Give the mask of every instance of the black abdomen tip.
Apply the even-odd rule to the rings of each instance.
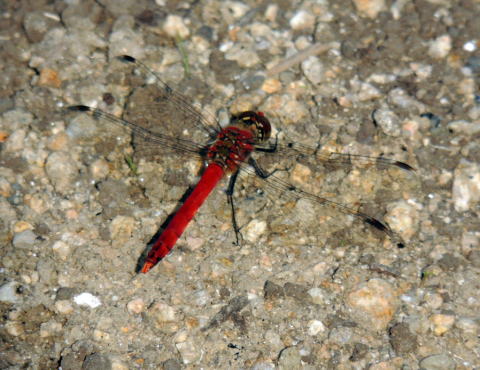
[[[415,169],[409,165],[403,162],[397,161],[395,163],[396,166],[405,170],[411,171],[415,171]]]
[[[367,218],[366,217],[365,222],[378,229],[378,230],[385,231],[389,230],[383,223],[373,218]]]
[[[134,57],[127,55],[122,55],[118,57],[118,59],[122,60],[122,61],[134,63],[136,62],[136,59]]]
[[[83,112],[90,111],[90,107],[83,105],[76,105],[74,106],[69,106],[67,109],[71,111],[78,111]]]

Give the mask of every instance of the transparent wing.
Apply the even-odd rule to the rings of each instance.
[[[141,62],[130,56],[121,56],[117,59],[135,68],[133,73],[139,72],[144,81],[151,82],[140,86],[133,91],[129,97],[125,109],[124,118],[130,122],[156,133],[178,137],[187,136],[193,141],[204,142],[208,139],[213,139],[218,132],[219,127],[215,118],[211,114],[201,112],[194,106],[190,103],[190,99],[175,91],[156,74],[156,73]]]
[[[113,88],[118,100],[123,106],[123,113],[121,117],[99,109],[82,105],[71,106],[67,110],[86,113],[97,119],[112,123],[129,131],[133,136],[133,144],[136,155],[143,157],[154,156],[155,154],[172,153],[176,155],[192,155],[202,156],[205,148],[217,135],[219,127],[215,118],[211,115],[202,113],[183,95],[175,91],[152,70],[144,64],[132,57],[124,55],[116,58],[123,64],[116,64],[107,79],[118,82]]]
[[[157,148],[171,149],[181,153],[201,155],[203,148],[203,146],[188,140],[152,131],[134,122],[128,121],[96,108],[81,105],[67,107],[69,111],[86,113],[97,119],[102,119],[104,120],[125,128],[132,132],[136,137],[144,142]]]
[[[313,207],[312,226],[323,218],[328,217],[334,226],[338,226],[340,214],[351,216],[387,236],[392,242],[401,247],[405,244],[401,237],[390,228],[388,224],[368,211],[362,211],[361,207],[370,204],[371,208],[377,208],[378,203],[388,198],[397,199],[408,186],[404,185],[415,171],[409,164],[388,158],[346,154],[342,153],[322,152],[320,149],[292,142],[276,145],[276,151],[264,153],[248,165],[242,165],[241,169],[248,181],[253,182],[279,204],[283,206],[304,200]],[[301,214],[293,217],[301,220],[306,216]],[[272,160],[278,154],[277,160]],[[291,211],[299,212],[299,209]]]
[[[294,159],[300,163],[305,162],[316,165],[320,165],[334,168],[338,166],[363,166],[374,165],[382,169],[390,167],[396,167],[411,172],[415,172],[414,168],[406,163],[385,157],[374,157],[354,154],[333,152],[322,152],[321,147],[312,147],[296,142],[290,141],[286,143],[273,144],[269,147],[260,147],[260,151],[264,151],[268,155],[273,154],[278,155],[282,158],[289,158]]]

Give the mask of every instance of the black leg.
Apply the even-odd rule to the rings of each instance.
[[[255,150],[256,151],[268,153],[273,153],[277,151],[278,137],[278,132],[275,138],[275,143],[270,146],[271,147],[266,148],[260,147],[256,147]]]
[[[263,179],[265,179],[269,177],[278,171],[280,171],[283,169],[276,169],[269,173],[268,173],[258,165],[258,164],[253,158],[249,158],[248,163],[254,168],[256,175],[262,178]]]
[[[236,244],[240,246],[240,240],[241,236],[240,229],[237,222],[235,212],[234,200],[233,199],[234,187],[239,173],[238,169],[230,178],[228,187],[226,191],[227,197],[231,207],[232,223],[235,232],[236,240]]]

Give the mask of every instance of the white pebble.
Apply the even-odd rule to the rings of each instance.
[[[17,295],[17,290],[19,285],[16,281],[12,281],[5,284],[0,287],[0,302],[9,303],[16,303],[20,302],[21,298],[21,297],[18,293]]]
[[[312,84],[317,85],[323,81],[324,77],[324,68],[322,64],[317,57],[311,56],[302,62],[301,66],[304,73],[307,78]]]
[[[250,221],[246,227],[245,228],[245,239],[252,243],[256,242],[259,238],[265,231],[267,227],[267,225],[265,221],[260,221],[255,219],[251,221]]]
[[[315,16],[311,13],[304,10],[301,10],[294,14],[294,15],[290,20],[290,25],[293,30],[303,30],[312,28],[315,24]]]
[[[5,328],[8,334],[9,334],[12,336],[19,336],[23,334],[24,334],[24,329],[23,325],[19,322],[13,321],[9,321],[5,324]]]
[[[131,301],[127,303],[127,311],[131,314],[139,314],[144,311],[145,305],[145,303],[143,299],[141,298],[136,298],[138,299],[131,300]]]
[[[174,308],[163,302],[158,302],[149,310],[152,314],[153,315],[157,322],[161,323],[168,322],[172,322],[176,320],[176,317]]]
[[[480,167],[477,163],[469,162],[463,159],[462,159],[454,172],[454,177],[452,195],[456,212],[464,212],[474,207],[480,200]]]
[[[184,364],[189,364],[195,362],[199,360],[201,356],[201,353],[198,347],[198,342],[193,340],[192,338],[188,338],[188,340],[184,342],[178,343],[177,342],[176,347],[179,352],[181,357]]]
[[[439,59],[445,58],[449,53],[452,47],[452,41],[450,36],[448,35],[443,35],[430,42],[430,44],[428,52],[429,55],[434,58]]]
[[[101,305],[101,301],[96,297],[90,293],[86,292],[84,292],[74,297],[74,302],[78,305],[83,306],[87,306],[91,308],[95,308]]]
[[[401,234],[402,237],[408,240],[413,236],[416,231],[419,219],[419,214],[417,209],[414,204],[406,201],[401,200],[392,204],[388,206],[388,213],[385,219],[392,229]]]
[[[54,243],[52,247],[53,251],[57,253],[59,257],[63,260],[67,260],[68,256],[69,258],[71,248],[70,247],[68,244],[62,241],[58,241]]]
[[[169,15],[166,20],[165,25],[164,23],[163,29],[169,36],[174,37],[178,37],[182,39],[186,39],[190,34],[189,30],[185,24],[183,19],[176,15]]]
[[[308,334],[312,336],[314,336],[320,333],[325,331],[325,327],[323,323],[319,320],[312,320],[308,322]]]
[[[463,45],[463,49],[468,52],[474,52],[477,48],[477,42],[474,40],[469,40]]]

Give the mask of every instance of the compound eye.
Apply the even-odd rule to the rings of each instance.
[[[271,132],[271,126],[268,119],[264,116],[263,112],[246,111],[241,113],[237,116],[238,120],[251,127],[255,131],[256,139],[260,142],[266,141],[270,138]]]
[[[262,112],[257,112],[255,115],[255,119],[257,123],[258,137],[260,141],[265,141],[269,139],[271,135],[271,125],[269,121]]]

